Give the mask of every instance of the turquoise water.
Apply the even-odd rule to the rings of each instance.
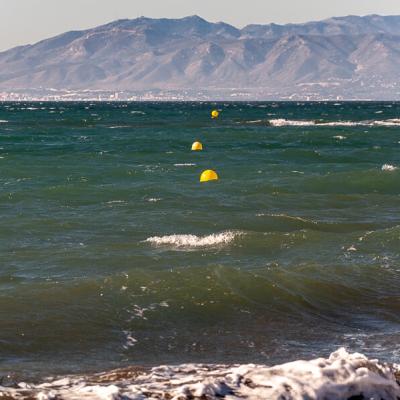
[[[187,362],[260,362],[268,364],[328,354],[340,346],[386,360],[400,361],[400,261],[399,250],[400,226],[400,134],[400,103],[109,103],[0,103],[0,375],[12,372],[25,376],[102,370],[131,364],[150,365]],[[219,182],[199,183],[200,172],[211,167],[221,176]],[[190,146],[197,139],[204,144],[204,152],[190,152]],[[214,107],[222,110],[219,120],[210,120],[209,113]]]

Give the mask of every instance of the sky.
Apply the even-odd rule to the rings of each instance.
[[[379,14],[384,15],[400,15],[400,0],[0,0],[0,51],[19,45],[35,43],[40,40],[71,30],[87,29],[116,19],[131,18],[142,16],[157,18],[177,18],[196,14],[212,22],[223,21],[239,27],[254,23],[264,24],[273,22],[278,23],[303,22],[328,18],[333,16]]]

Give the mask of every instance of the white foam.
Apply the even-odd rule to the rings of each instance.
[[[158,236],[148,238],[145,241],[154,245],[170,245],[177,248],[190,248],[207,247],[221,245],[225,245],[229,244],[235,240],[235,238],[243,234],[242,232],[227,231],[222,233],[213,234],[205,236],[199,236],[188,234],[177,234],[158,237]]]
[[[400,119],[387,119],[389,120],[375,121],[373,123],[374,125],[389,126],[399,126],[400,124]]]
[[[250,400],[283,399],[293,400],[348,399],[354,397],[376,400],[380,399],[395,400],[400,397],[400,388],[395,375],[399,373],[398,366],[385,364],[375,360],[371,360],[359,353],[350,354],[343,348],[331,354],[328,358],[320,358],[309,361],[296,361],[273,367],[262,365],[220,365],[186,364],[175,366],[161,366],[146,370],[130,368],[91,376],[69,377],[46,382],[35,386],[24,384],[17,388],[0,388],[1,393],[8,398],[25,398],[74,400],[79,399],[115,399],[119,398],[140,400],[161,398],[166,399],[195,399],[206,398],[210,400],[223,399]]]
[[[122,346],[126,349],[127,349],[136,345],[138,341],[132,336],[132,332],[128,331],[123,331],[126,337],[126,342],[124,346]]]
[[[347,137],[340,135],[336,135],[338,136],[334,136],[333,138],[339,140],[345,140],[346,138]]]
[[[196,166],[196,164],[192,163],[178,163],[173,165],[176,167],[183,167]]]
[[[399,169],[398,168],[398,167],[388,164],[385,164],[381,167],[382,171],[387,171],[391,172]]]
[[[272,119],[268,122],[273,126],[279,127],[284,126],[306,126],[315,125],[315,122],[313,121],[303,121],[297,120],[277,119]]]
[[[119,394],[120,390],[117,386],[113,385],[105,386],[97,385],[92,386],[87,386],[77,389],[76,392],[77,398],[88,399],[110,400],[114,400],[119,398]],[[54,398],[52,396],[49,400]]]
[[[263,122],[263,120],[250,120],[252,121],[248,121],[245,123],[250,124],[258,124]]]
[[[273,126],[277,127],[290,126],[336,126],[341,127],[364,126],[400,126],[400,119],[374,120],[376,121],[346,121],[326,122],[322,122],[311,120],[299,120],[277,119],[272,119],[268,122]]]
[[[353,252],[357,251],[357,248],[353,245],[352,245],[346,250],[348,251],[352,251]]]
[[[8,123],[8,121],[6,120],[0,120],[0,123]]]

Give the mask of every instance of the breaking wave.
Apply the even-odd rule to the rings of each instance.
[[[158,237],[158,236],[147,238],[145,242],[155,245],[170,245],[177,248],[188,248],[209,247],[221,245],[226,245],[231,243],[239,236],[243,235],[243,232],[226,231],[220,233],[203,236],[200,236],[188,234],[177,234]]]
[[[251,364],[231,365],[186,364],[175,366],[160,366],[149,369],[132,367],[88,376],[75,376],[53,379],[37,385],[31,385],[24,383],[17,384],[15,388],[0,388],[4,396],[8,399],[28,398],[69,400],[76,399],[153,399],[157,398],[170,399],[252,399],[256,400],[271,399],[285,399],[300,400],[306,398],[311,400],[324,399],[376,399],[395,400],[400,397],[400,387],[398,381],[399,372],[396,366],[382,363],[377,360],[371,360],[359,353],[349,353],[342,347],[327,358],[320,358],[309,361],[296,361],[273,367]]]
[[[277,119],[272,119],[268,121],[270,125],[275,127],[290,126],[340,126],[346,127],[357,126],[400,126],[400,119],[375,120],[371,121],[345,121],[327,122],[316,120],[299,120]]]
[[[381,171],[390,171],[388,172],[394,171],[398,169],[398,167],[388,164],[384,164],[381,169],[383,170]]]

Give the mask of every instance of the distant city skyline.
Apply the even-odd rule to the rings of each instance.
[[[187,0],[183,2],[179,0],[145,0],[112,0],[0,0],[0,52],[19,45],[31,44],[43,39],[71,30],[79,30],[86,29],[118,19],[129,18],[136,18],[143,15],[154,18],[178,18],[196,14],[212,22],[224,21],[238,27],[242,27],[250,23],[264,24],[272,22],[282,24],[324,19],[334,16],[378,14],[383,15],[400,15],[400,0],[337,0],[333,1],[309,0],[249,0],[235,3],[229,0],[220,0],[216,1],[206,0]]]

